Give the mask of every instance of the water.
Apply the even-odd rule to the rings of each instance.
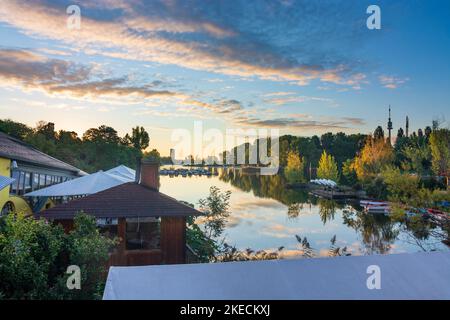
[[[349,204],[342,204],[310,196],[306,191],[286,189],[282,176],[261,176],[241,175],[238,171],[217,169],[220,175],[207,177],[206,176],[176,177],[161,176],[161,191],[179,200],[187,201],[198,206],[198,200],[207,196],[211,186],[216,186],[223,191],[228,190],[232,191],[230,200],[231,214],[224,235],[228,243],[240,249],[265,250],[272,251],[284,246],[280,254],[284,257],[297,257],[302,254],[302,248],[297,240],[296,235],[307,239],[316,256],[328,256],[331,245],[330,240],[336,235],[335,247],[345,248],[353,255],[397,253],[439,250],[449,250],[433,233],[438,229],[425,229],[391,221],[390,217],[369,215],[359,211]]]

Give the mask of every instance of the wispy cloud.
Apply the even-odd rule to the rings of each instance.
[[[98,75],[94,72],[92,66],[83,65],[58,59],[50,59],[30,51],[24,50],[0,49],[0,80],[3,86],[20,86],[26,89],[33,90],[41,90],[51,95],[64,94],[76,97],[83,97],[87,96],[91,98],[102,97],[114,97],[118,98],[122,97],[157,98],[178,96],[185,97],[181,94],[165,90],[154,90],[145,86],[140,87],[129,84],[126,77],[109,79],[98,79]]]
[[[345,10],[342,6],[305,1],[298,2],[299,8],[292,8],[276,2],[262,3],[255,7],[244,2],[232,3],[195,1],[187,3],[183,1],[132,1],[104,0],[86,3],[84,9],[81,30],[68,30],[65,24],[65,1],[55,3],[43,0],[30,2],[5,0],[0,7],[0,20],[17,28],[28,35],[53,39],[82,50],[86,53],[131,60],[147,61],[181,66],[187,68],[243,77],[254,77],[275,81],[284,81],[304,85],[314,80],[359,88],[365,76],[354,71],[354,63],[324,46],[321,35],[327,34],[329,44],[337,41],[346,42],[357,35],[357,30],[341,25],[338,29],[335,24],[323,22],[329,17],[341,16]],[[291,34],[296,34],[302,50],[292,43],[285,47]],[[226,20],[226,15],[218,15],[224,10],[234,17]],[[102,20],[95,12],[102,9]],[[317,52],[321,47],[323,52]]]
[[[406,77],[400,77],[384,75],[380,75],[378,79],[383,87],[391,89],[395,89],[409,81],[410,79]]]
[[[310,102],[324,102],[336,105],[336,104],[333,99],[327,98],[318,97],[304,96],[295,96],[285,95],[283,96],[278,96],[273,98],[265,99],[264,98],[264,102],[271,104],[279,105],[283,105],[291,103],[301,103],[309,101]]]

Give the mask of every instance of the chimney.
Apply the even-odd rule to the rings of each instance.
[[[145,159],[141,161],[140,170],[140,184],[148,188],[158,191],[159,189],[160,182],[159,181],[159,161],[158,161],[151,159]]]

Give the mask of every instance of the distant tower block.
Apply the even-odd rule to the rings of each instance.
[[[409,118],[410,117],[406,116],[406,137],[410,136],[409,135]]]
[[[391,145],[392,141],[391,138],[391,134],[393,127],[393,126],[391,118],[391,107],[389,104],[389,117],[387,127],[389,133],[388,134],[388,140]]]
[[[172,160],[175,160],[175,149],[170,149],[170,156]]]

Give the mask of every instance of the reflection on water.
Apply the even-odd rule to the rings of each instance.
[[[358,210],[358,206],[351,203],[338,203],[334,201],[322,199],[309,195],[307,191],[286,188],[284,179],[281,175],[269,176],[243,175],[239,170],[229,169],[219,169],[219,176],[161,177],[161,191],[178,199],[197,204],[198,200],[208,195],[210,186],[216,186],[223,190],[231,190],[231,215],[225,234],[228,243],[242,249],[250,248],[254,250],[276,250],[280,247],[284,247],[281,255],[285,257],[295,257],[304,254],[304,248],[297,238],[307,238],[307,243],[317,256],[329,256],[331,252],[357,255],[364,254],[379,254],[420,251],[425,250],[449,250],[439,239],[433,236],[433,225],[421,223],[402,223],[394,222],[388,217],[380,215],[369,215]]]

